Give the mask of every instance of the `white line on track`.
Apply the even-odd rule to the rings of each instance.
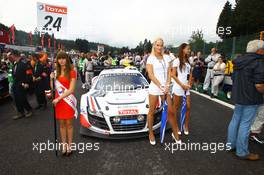
[[[234,109],[234,105],[224,102],[218,99],[213,98],[213,99],[209,96],[198,92],[193,90],[191,90],[191,92],[201,96],[215,102],[220,104],[229,108]]]

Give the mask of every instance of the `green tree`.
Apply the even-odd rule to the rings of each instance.
[[[228,1],[227,1],[219,17],[216,29],[216,32],[221,39],[222,37],[222,39],[230,36],[231,35],[227,36],[227,31],[225,30],[229,27],[233,28],[232,27],[233,14],[232,5],[229,1]],[[223,30],[224,28],[224,32]]]
[[[195,52],[202,51],[203,51],[205,41],[204,40],[203,31],[201,30],[196,30],[198,31],[193,31],[191,36],[189,40],[189,43],[192,48],[192,50],[197,51]]]
[[[259,32],[263,30],[264,30],[264,1],[262,0],[238,0],[236,4],[234,11],[233,32],[235,37],[236,36],[247,35]]]
[[[77,49],[81,52],[88,52],[89,51],[88,42],[87,40],[83,39],[76,39],[75,42]]]

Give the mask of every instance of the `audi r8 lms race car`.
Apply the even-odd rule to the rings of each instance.
[[[148,88],[149,84],[142,74],[138,71],[133,69],[124,69],[113,69],[103,70],[99,75],[93,79],[92,86],[89,92],[82,95],[80,105],[80,119],[81,127],[80,132],[82,135],[86,135],[104,138],[128,138],[144,136],[148,133],[147,122],[147,115],[149,106],[148,103]],[[153,129],[158,132],[160,125],[161,113],[162,109],[160,100],[159,99],[155,116]]]

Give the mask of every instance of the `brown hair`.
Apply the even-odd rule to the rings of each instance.
[[[190,64],[188,59],[188,55],[186,54],[184,54],[183,50],[188,46],[190,46],[188,44],[184,43],[180,45],[178,53],[178,57],[180,62],[180,66],[179,67],[181,72],[183,67],[183,66],[186,62]]]
[[[56,61],[56,71],[57,73],[56,78],[57,80],[60,75],[61,77],[61,67],[59,63],[58,64],[58,59],[62,59],[62,58],[66,59],[66,63],[64,72],[64,76],[69,80],[70,80],[70,72],[72,69],[71,62],[70,64],[70,59],[67,53],[63,51],[59,51],[57,54]]]

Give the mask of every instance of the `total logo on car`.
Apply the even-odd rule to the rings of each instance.
[[[147,115],[149,106],[148,103],[148,90],[149,84],[142,74],[138,70],[132,69],[111,69],[107,70],[104,70],[96,77],[92,81],[92,86],[89,92],[82,95],[80,105],[80,121],[81,125],[80,132],[82,135],[86,135],[104,138],[127,138],[144,136],[148,133],[147,122]],[[160,126],[161,113],[162,109],[160,100],[159,99],[154,119],[153,129],[158,133]]]

